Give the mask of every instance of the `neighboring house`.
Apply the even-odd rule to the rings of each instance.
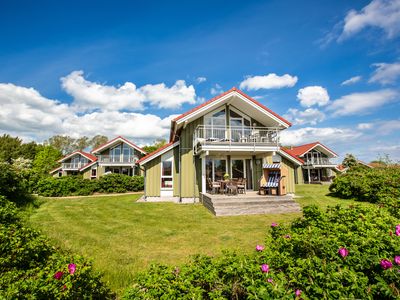
[[[224,174],[228,173],[231,178],[245,178],[248,190],[258,190],[260,177],[269,169],[279,169],[282,176],[281,186],[283,190],[282,194],[295,193],[295,179],[301,171],[303,160],[292,154],[286,149],[280,147],[279,138],[281,131],[290,127],[291,123],[236,88],[234,88],[179,116],[171,121],[170,139],[168,144],[154,152],[142,158],[138,162],[145,172],[145,198],[170,198],[182,200],[198,198],[209,190],[209,182],[223,179]]]
[[[142,157],[147,154],[145,151],[128,140],[120,136],[119,136],[91,151],[91,154],[80,151],[75,152],[61,159],[60,162],[62,163],[60,167],[50,172],[55,176],[59,176],[72,175],[80,173],[85,178],[91,179],[98,178],[103,175],[113,173],[123,174],[131,176],[142,174],[136,162]],[[73,170],[67,169],[74,166]],[[71,158],[74,160],[70,162]]]
[[[297,174],[296,183],[313,183],[330,182],[338,171],[340,172],[341,170],[337,168],[337,164],[332,161],[333,158],[337,158],[338,155],[326,146],[319,142],[311,143],[299,146],[287,148],[286,151],[293,156],[299,158],[304,162],[302,166],[302,172]]]

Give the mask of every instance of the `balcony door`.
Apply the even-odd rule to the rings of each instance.
[[[249,117],[242,114],[237,110],[232,107],[230,108],[229,117],[231,132],[231,137],[232,141],[237,142],[245,140],[250,134],[251,132],[251,121]]]
[[[225,108],[221,108],[205,116],[204,121],[205,127],[204,138],[209,139],[213,139],[222,140],[226,138],[226,115]]]

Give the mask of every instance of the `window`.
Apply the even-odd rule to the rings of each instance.
[[[207,158],[206,163],[206,174],[207,178],[209,178],[213,181],[223,180],[224,178],[223,177],[226,172],[226,160],[224,159],[219,159]]]
[[[163,161],[162,163],[161,184],[161,188],[171,188],[173,187],[172,168],[172,161],[170,160],[166,161]]]
[[[123,161],[124,162],[131,162],[132,160],[133,153],[133,149],[131,147],[124,143],[122,147]]]
[[[95,168],[93,169],[91,169],[91,177],[94,178],[92,177],[97,177],[97,169]]]
[[[113,162],[120,162],[121,150],[121,145],[119,145],[115,147],[110,150],[110,161]]]
[[[239,141],[241,137],[244,137],[250,135],[251,127],[251,123],[250,118],[246,117],[248,116],[241,115],[238,111],[231,107],[229,112],[231,131],[231,138],[235,141]]]
[[[210,138],[225,139],[226,137],[225,133],[226,131],[226,117],[225,108],[223,109],[212,113],[205,117],[205,119],[204,123],[206,126],[205,138]]]

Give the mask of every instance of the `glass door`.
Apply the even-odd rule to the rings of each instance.
[[[238,178],[236,179],[242,178],[246,178],[245,169],[244,159],[232,159],[231,162],[231,178]]]
[[[211,180],[212,181],[216,181],[225,179],[223,177],[226,172],[226,159],[219,159],[207,158],[206,163],[206,178]]]

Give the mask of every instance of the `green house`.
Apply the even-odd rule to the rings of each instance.
[[[145,179],[145,198],[153,200],[196,201],[204,194],[210,191],[210,182],[222,181],[226,173],[231,178],[241,178],[245,181],[247,190],[258,190],[261,177],[266,174],[271,166],[280,170],[282,177],[280,194],[293,194],[295,190],[295,183],[303,173],[301,168],[303,161],[280,146],[280,133],[290,127],[291,123],[236,88],[232,89],[196,107],[172,120],[169,143],[156,151],[140,159],[138,163],[144,171]]]

